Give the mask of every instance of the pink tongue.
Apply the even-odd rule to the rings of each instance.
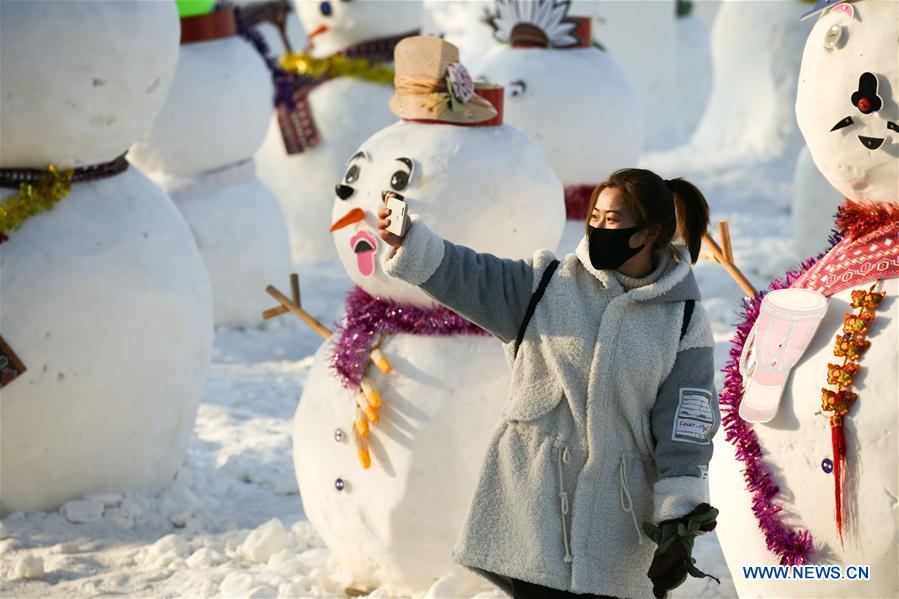
[[[371,276],[374,271],[374,251],[365,251],[365,252],[356,253],[358,269],[363,276]]]

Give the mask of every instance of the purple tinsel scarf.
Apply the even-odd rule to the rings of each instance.
[[[764,295],[769,291],[787,288],[827,253],[825,252],[800,264],[799,268],[772,282],[767,291],[760,292],[754,299],[743,299],[743,322],[739,325],[733,338],[729,354],[730,359],[723,370],[725,376],[724,387],[719,399],[722,414],[721,421],[726,434],[725,439],[735,446],[736,459],[744,464],[743,472],[748,491],[752,494],[752,509],[766,540],[768,550],[779,557],[782,565],[798,565],[807,563],[812,547],[812,536],[807,530],[795,530],[784,524],[779,515],[783,507],[774,501],[780,490],[771,475],[771,471],[764,461],[764,452],[751,425],[742,419],[738,413],[743,394],[743,379],[739,369],[739,361],[747,337],[758,316]],[[831,248],[840,240],[840,235],[836,233],[830,239]]]
[[[346,388],[358,389],[367,366],[370,352],[381,333],[395,334],[399,333],[434,336],[439,335],[444,336],[464,334],[471,335],[488,335],[485,331],[449,309],[442,307],[427,309],[373,297],[358,286],[348,294],[346,301],[347,312],[344,324],[338,328],[339,337],[332,354],[332,366]]]

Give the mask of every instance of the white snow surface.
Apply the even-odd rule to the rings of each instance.
[[[92,498],[104,505],[101,518],[82,523],[69,523],[64,512],[13,513],[0,521],[0,560],[3,596],[74,596],[118,593],[130,596],[347,596],[346,589],[352,584],[305,518],[297,492],[291,456],[291,420],[322,338],[291,317],[283,316],[258,328],[217,330],[214,361],[185,462],[172,488],[156,496],[129,494]],[[684,176],[700,185],[713,206],[713,219],[729,219],[737,263],[757,287],[794,265],[789,214],[790,174],[781,169],[754,167],[716,170],[694,159],[692,169],[658,170],[664,177]],[[702,260],[695,268],[716,339],[716,367],[724,366],[741,291],[719,266]],[[326,260],[298,262],[305,307],[327,324],[341,317],[343,295],[352,285],[339,262]],[[714,534],[699,538],[695,552],[698,567],[723,579],[720,587],[711,580],[690,579],[673,594],[680,597],[735,597],[734,586]],[[450,575],[415,593],[415,597],[457,597],[458,582]],[[278,547],[284,543],[271,519],[279,520],[286,536],[286,548],[272,554],[264,564],[246,556],[266,554],[265,543]],[[43,573],[38,579],[20,578],[15,572],[40,572],[39,568],[21,563],[26,558],[43,558]],[[465,597],[503,597],[504,593],[487,585]],[[571,249],[582,229],[572,223],[562,246]],[[371,597],[390,597],[385,589],[366,589]],[[718,439],[717,451],[731,451],[731,446]],[[261,527],[250,544],[244,546],[250,534]],[[272,281],[284,291],[288,281]]]

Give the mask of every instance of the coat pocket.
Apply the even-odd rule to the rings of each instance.
[[[532,421],[537,419],[552,410],[563,398],[564,392],[561,386],[553,380],[548,377],[544,380],[537,381],[525,386],[512,386],[509,397],[502,411],[502,418],[507,421]]]

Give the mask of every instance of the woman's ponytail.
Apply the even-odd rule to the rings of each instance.
[[[674,195],[676,207],[677,231],[681,238],[687,244],[693,264],[698,260],[704,235],[707,231],[709,223],[709,207],[706,200],[700,190],[689,182],[681,178],[665,180],[665,185]]]

